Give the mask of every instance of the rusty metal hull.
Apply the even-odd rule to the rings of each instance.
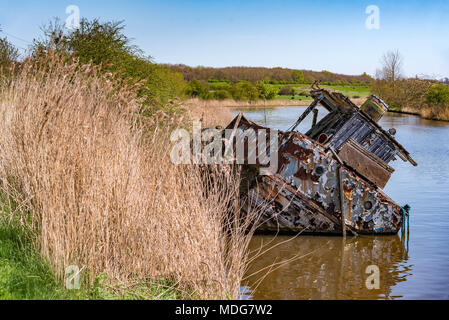
[[[403,222],[403,209],[391,199],[380,189],[376,185],[353,169],[340,162],[337,155],[327,148],[314,140],[298,132],[279,132],[278,171],[271,175],[258,177],[255,184],[249,190],[247,199],[250,205],[263,209],[263,216],[259,230],[277,232],[298,232],[324,234],[342,234],[343,228],[354,234],[396,234],[400,229]],[[245,119],[238,125],[244,129],[251,126],[251,122]],[[344,191],[340,194],[340,185]],[[344,225],[341,218],[344,217]]]

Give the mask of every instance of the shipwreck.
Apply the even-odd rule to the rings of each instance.
[[[266,175],[257,174],[263,166],[258,162],[244,165],[248,181],[245,198],[247,203],[243,207],[250,205],[262,208],[263,214],[259,230],[267,232],[302,232],[312,234],[395,234],[401,229],[409,214],[409,207],[397,204],[383,191],[394,170],[388,163],[399,158],[417,166],[410,154],[394,137],[395,129],[385,130],[377,123],[388,110],[388,105],[377,96],[371,95],[361,107],[357,106],[348,98],[340,93],[318,89],[310,91],[314,100],[288,131],[276,131],[278,141],[277,150],[269,150],[274,147],[268,142],[266,146],[268,154],[277,151],[278,163],[276,171]],[[253,122],[240,113],[225,129],[232,130],[232,139],[235,139],[246,130],[251,129],[256,132],[269,129]],[[310,114],[314,114],[312,127],[305,133],[298,132],[295,128]],[[329,113],[317,122],[317,105],[324,107]],[[245,150],[245,157],[252,151]]]

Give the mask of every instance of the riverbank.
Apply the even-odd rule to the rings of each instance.
[[[67,265],[79,268],[82,287],[87,293],[76,298],[101,299],[104,295],[115,299],[127,296],[131,287],[140,299],[172,298],[181,299],[237,299],[247,261],[247,247],[252,235],[251,228],[255,211],[233,223],[228,220],[238,214],[240,177],[233,168],[225,165],[205,171],[202,167],[178,165],[171,155],[171,134],[191,118],[180,113],[178,107],[173,105],[143,113],[136,92],[108,74],[103,74],[90,65],[81,65],[74,61],[68,62],[62,57],[50,55],[35,63],[28,59],[1,90],[0,99],[0,147],[2,154],[0,161],[0,179],[3,198],[0,216],[4,221],[19,220],[22,230],[31,230],[29,255],[20,259],[21,247],[11,242],[18,233],[9,225],[0,230],[0,251],[5,269],[0,268],[0,277],[12,289],[4,293],[5,298],[65,298],[66,291],[58,294],[67,279],[65,273]],[[36,283],[31,293],[20,294],[20,286],[10,285],[14,280],[42,275],[56,284],[47,290],[43,287],[47,281]],[[23,273],[28,269],[27,260],[35,265],[38,258],[49,267],[40,273]],[[101,290],[101,296],[92,295]],[[210,181],[221,181],[212,185]]]
[[[148,283],[142,282],[140,284],[126,287],[115,284],[105,275],[98,276],[91,287],[82,282],[79,289],[68,289],[63,282],[59,280],[50,263],[40,255],[38,240],[31,230],[26,228],[16,219],[8,219],[9,211],[4,203],[5,199],[1,196],[2,210],[0,214],[0,300],[107,300],[114,299],[141,300],[145,299],[156,300],[172,300],[177,299],[181,296],[175,288],[161,282]]]
[[[219,100],[204,100],[196,98],[192,98],[187,100],[186,105],[192,105],[198,108],[204,108],[208,110],[211,110],[215,108],[265,108],[283,106],[308,106],[312,103],[313,99],[307,100],[301,100],[279,99],[270,100],[264,101],[255,101],[251,102],[247,101],[236,101],[231,99]],[[351,100],[354,104],[359,105],[363,104],[366,99],[364,98],[356,98]]]
[[[284,107],[309,106],[313,100],[300,100],[278,99],[270,100],[265,102],[261,101],[250,102],[246,101],[236,101],[231,99],[221,100],[204,100],[196,98],[189,99],[183,104],[193,120],[203,120],[206,126],[212,126],[216,124],[225,125],[232,119],[228,109],[253,109],[272,108],[281,106]],[[388,111],[394,113],[412,115],[418,116],[426,120],[449,121],[449,109],[435,108],[424,108],[420,110],[405,107],[400,110],[392,108]],[[365,98],[355,98],[350,99],[354,104],[360,106],[367,100]]]
[[[449,120],[449,107],[428,107],[428,106],[420,109],[405,107],[398,111],[395,111],[400,113],[407,114],[416,115],[422,118],[427,120],[444,121],[448,122]]]
[[[434,81],[415,78],[397,80],[393,83],[383,80],[374,82],[372,88],[374,93],[383,99],[386,103],[390,105],[393,111],[400,111],[406,113],[418,115],[424,119],[443,121],[449,121],[449,87],[445,84]]]
[[[419,110],[415,108],[405,107],[406,108],[399,109],[395,108],[391,108],[388,112],[393,113],[407,115],[411,115],[419,117],[426,120],[438,121],[449,122],[449,109],[433,108],[426,107]]]

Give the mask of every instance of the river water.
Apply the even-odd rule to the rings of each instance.
[[[340,237],[308,236],[297,237],[257,235],[253,237],[250,248],[254,252],[268,251],[255,257],[249,268],[244,284],[249,288],[248,297],[256,299],[449,299],[449,122],[424,120],[416,116],[387,113],[379,123],[386,129],[397,128],[396,138],[410,153],[418,163],[418,168],[399,159],[390,163],[395,170],[384,191],[395,201],[401,205],[409,204],[411,206],[408,237],[407,232],[392,236],[361,236],[344,240]],[[241,111],[250,119],[264,126],[284,130],[291,126],[306,107],[278,107],[271,109],[252,109],[234,110],[235,115]],[[379,269],[379,289],[368,289],[366,282],[369,275],[366,270],[369,265],[376,265]],[[310,114],[298,129],[304,133],[310,128],[312,120]],[[319,108],[319,119],[327,113],[325,109]]]

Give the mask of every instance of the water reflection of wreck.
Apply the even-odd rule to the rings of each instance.
[[[385,186],[394,170],[388,163],[399,158],[416,166],[417,164],[401,144],[394,139],[395,130],[391,129],[387,132],[377,123],[388,109],[387,105],[376,96],[372,96],[359,108],[342,94],[319,89],[311,91],[314,101],[287,132],[278,132],[278,170],[273,174],[255,177],[250,184],[248,198],[251,204],[264,208],[264,223],[259,229],[269,231],[277,231],[344,234],[348,231],[354,234],[394,234],[398,232],[408,214],[408,206],[401,207],[388,197],[381,189]],[[269,129],[258,125],[240,114],[226,127],[234,131],[232,137],[245,139],[245,132],[252,128],[257,134],[260,129]],[[311,112],[315,113],[314,121],[311,129],[304,134],[294,130]],[[330,112],[316,124],[316,108],[319,103]],[[246,168],[257,170],[262,166],[258,164],[248,164]],[[269,153],[274,152],[267,143]],[[248,158],[248,149],[244,155]]]
[[[403,282],[412,274],[412,266],[409,262],[406,248],[398,235],[380,237],[372,236],[364,236],[347,238],[303,236],[295,239],[283,237],[259,236],[253,238],[250,245],[250,251],[257,253],[262,245],[276,246],[276,250],[268,250],[253,261],[247,273],[247,281],[245,285],[257,290],[248,294],[257,299],[393,299],[401,297],[395,295],[394,287]],[[379,268],[380,280],[378,289],[370,289],[365,285],[368,277],[367,268],[371,265],[375,265]],[[287,261],[299,253],[302,257],[286,263],[267,274],[258,271],[277,262]]]

